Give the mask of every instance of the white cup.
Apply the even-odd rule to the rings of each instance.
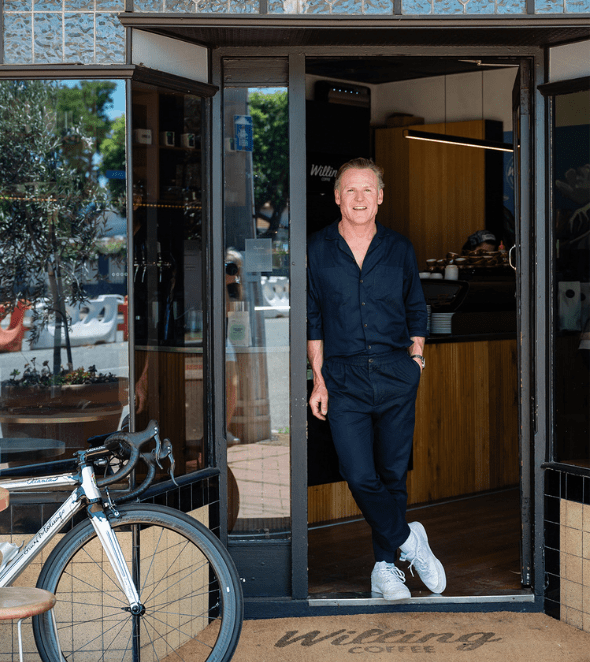
[[[453,264],[452,265],[448,265],[445,267],[445,271],[444,275],[445,279],[450,280],[458,280],[459,272],[458,266]]]
[[[430,279],[443,279],[443,274],[437,272],[431,274]]]
[[[419,275],[420,279],[430,279],[431,275],[431,273],[429,272],[419,272]]]

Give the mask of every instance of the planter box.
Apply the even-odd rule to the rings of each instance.
[[[88,447],[86,441],[89,436],[117,431],[123,408],[128,402],[128,379],[120,377],[116,382],[84,385],[69,385],[53,387],[28,387],[2,386],[0,408],[0,421],[3,437],[22,438],[26,437],[55,439],[65,442],[65,453],[67,457],[78,450],[83,450]]]

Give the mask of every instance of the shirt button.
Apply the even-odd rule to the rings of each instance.
[[[373,359],[369,359],[368,362],[371,363],[373,362]]]
[[[365,302],[362,302],[361,305],[364,306],[365,304]]]
[[[360,283],[362,284],[364,282],[363,279],[360,279]]]
[[[368,349],[370,350],[372,348],[369,344]]]
[[[365,323],[364,326],[365,327],[369,326]]]

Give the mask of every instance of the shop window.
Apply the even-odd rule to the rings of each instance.
[[[202,128],[205,101],[202,96],[134,79],[132,84],[133,236],[133,275],[134,303],[133,318],[135,337],[135,421],[137,429],[142,429],[151,418],[159,421],[162,436],[170,439],[173,444],[177,476],[205,467],[208,461],[205,438],[204,391],[204,278]]]
[[[86,437],[117,430],[128,409],[127,256],[125,165],[125,84],[119,81],[0,80],[0,364],[1,393],[0,402],[0,468],[38,461],[49,461],[70,457],[74,451],[87,447]]]
[[[590,218],[590,89],[584,89],[553,96],[553,138],[552,142],[554,286],[553,344],[554,416],[554,460],[590,468]]]
[[[289,379],[290,317],[290,249],[288,115],[288,91],[286,85],[274,87],[226,87],[224,91],[224,150],[225,200],[224,208],[226,309],[226,412],[228,455],[228,519],[230,532],[237,536],[289,538],[291,525],[290,470],[290,383]],[[273,66],[284,66],[284,60],[275,60]]]

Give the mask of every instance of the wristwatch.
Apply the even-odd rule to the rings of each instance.
[[[422,366],[423,371],[425,368],[425,360],[423,356],[416,354],[414,354],[409,356],[411,357],[409,358],[413,359],[417,358],[420,359]]]

